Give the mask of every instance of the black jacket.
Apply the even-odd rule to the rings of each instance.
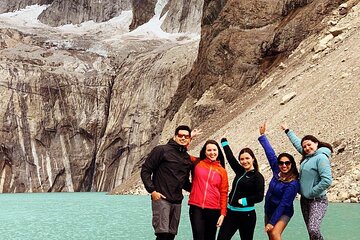
[[[262,201],[264,197],[264,178],[261,173],[256,170],[253,170],[246,172],[244,168],[240,165],[238,161],[234,156],[232,152],[230,147],[228,146],[223,147],[227,159],[231,167],[235,171],[236,175],[233,181],[231,191],[229,195],[229,204],[234,207],[243,207],[243,206],[238,203],[238,200],[242,198],[246,198],[247,204],[248,205],[244,207],[250,207],[255,205],[254,204]]]
[[[182,190],[189,181],[189,174],[192,167],[192,163],[185,147],[180,145],[171,139],[167,144],[158,146],[153,149],[142,166],[141,173],[141,178],[147,191],[150,193],[155,190],[165,196],[167,201],[174,203],[181,203],[182,199],[183,199]]]

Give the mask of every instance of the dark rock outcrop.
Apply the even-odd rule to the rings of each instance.
[[[150,20],[155,14],[155,6],[157,2],[157,0],[131,0],[132,7],[133,11],[133,18],[132,22],[129,27],[130,30],[133,30],[139,26],[142,25]]]
[[[92,20],[96,22],[103,22],[108,20],[121,14],[121,11],[126,10],[131,10],[131,5],[130,0],[87,0],[76,0],[68,1],[58,0],[54,0],[52,4],[45,10],[40,14],[39,19],[42,22],[51,26],[58,26],[68,24],[78,24],[83,22]]]
[[[320,0],[316,1],[304,0],[241,1],[227,0],[204,0],[204,14],[203,12],[201,39],[198,58],[190,74],[181,82],[182,90],[174,99],[170,111],[170,117],[176,113],[187,96],[183,93],[189,92],[196,99],[200,99],[204,92],[213,87],[215,99],[222,99],[226,102],[230,102],[237,96],[255,83],[274,66],[280,63],[281,59],[290,54],[306,37],[319,31],[325,27],[321,21],[324,17],[341,4],[344,0]],[[210,113],[192,106],[186,106],[194,109],[192,118],[200,122]],[[207,105],[207,109],[212,107]]]

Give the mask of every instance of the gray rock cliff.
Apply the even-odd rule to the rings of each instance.
[[[218,103],[233,101],[238,96],[239,92],[243,92],[256,83],[284,58],[290,54],[306,37],[317,33],[324,28],[323,19],[341,4],[342,0],[330,0],[308,1],[303,0],[289,1],[285,0],[241,1],[204,0],[201,36],[198,57],[189,75],[185,77],[181,83],[182,88],[177,94],[172,103],[169,117],[175,116],[184,101],[183,108],[192,109],[191,114],[195,120],[193,124],[197,125],[217,108],[222,106]],[[189,92],[194,99],[200,99],[206,91],[210,91],[215,103],[203,106],[198,102],[195,106],[194,101],[187,102],[185,93]]]
[[[130,177],[135,165],[146,155],[149,147],[156,145],[163,126],[167,108],[178,87],[179,80],[189,71],[196,56],[199,41],[190,39],[185,36],[177,40],[144,38],[134,35],[113,38],[115,32],[126,33],[126,27],[109,31],[105,28],[80,34],[69,32],[65,33],[46,26],[31,28],[16,25],[11,19],[7,22],[0,19],[0,39],[1,109],[0,114],[1,120],[0,170],[1,174],[0,187],[1,192],[97,191],[109,191]],[[11,22],[13,29],[7,28]]]
[[[0,2],[0,13],[12,12],[32,5],[38,4],[39,5],[50,4],[55,0],[3,0],[1,1]]]
[[[50,6],[44,11],[39,15],[39,20],[42,22],[51,26],[58,26],[66,24],[78,24],[83,22],[92,20],[96,22],[103,22],[120,15],[121,11],[127,10],[131,10],[131,5],[130,0],[87,0],[54,0]]]
[[[150,20],[155,14],[155,8],[157,1],[158,0],[132,0],[133,17],[132,22],[129,27],[130,30],[133,30],[139,26],[142,25]]]
[[[178,0],[169,1],[166,13],[166,16],[163,23],[161,27],[164,31],[169,32],[181,32],[196,33],[200,33],[201,29],[201,20],[204,0],[188,0],[184,1]]]
[[[115,193],[143,193],[139,176],[139,167],[153,146],[167,142],[177,124],[183,123],[203,128],[205,134],[191,144],[195,155],[206,138],[218,139],[224,135],[238,144],[233,147],[236,151],[243,145],[252,146],[261,157],[261,150],[256,146],[257,124],[267,118],[272,129],[285,119],[290,125],[300,129],[301,134],[308,133],[317,135],[337,147],[332,161],[335,182],[330,191],[331,200],[358,201],[359,155],[358,135],[353,125],[358,125],[358,75],[358,33],[359,19],[358,0],[352,0],[343,5],[341,0],[296,1],[282,0],[261,1],[207,0],[134,1],[105,1],[108,5],[97,8],[96,1],[54,2],[39,17],[46,24],[16,21],[9,17],[0,17],[0,117],[0,175],[0,192],[95,191],[109,191],[114,188]],[[100,23],[93,29],[77,27],[55,28],[48,26],[92,20],[102,22],[132,7],[133,13],[125,12],[121,24]],[[168,32],[186,32],[191,34],[168,34],[157,28],[155,33],[138,27],[161,14],[162,18],[161,28]],[[275,143],[276,149],[291,148],[284,139],[270,130],[271,139],[278,139]],[[201,17],[201,39],[195,38]],[[266,164],[262,164],[261,169],[267,174]],[[349,168],[342,168],[342,162]]]

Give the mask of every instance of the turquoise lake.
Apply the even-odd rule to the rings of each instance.
[[[102,193],[34,193],[30,194],[0,194],[0,240],[19,240],[42,239],[53,240],[62,239],[91,240],[106,239],[148,240],[155,239],[151,224],[151,208],[149,196],[109,195]],[[322,225],[322,231],[326,240],[337,240],[341,239],[352,240],[360,240],[360,204],[353,204],[331,203]],[[299,201],[295,201],[295,215],[287,227],[283,236],[285,240],[304,240],[308,239],[299,206]],[[179,233],[176,240],[191,240],[192,238],[188,214],[187,198],[185,198],[183,206]],[[258,204],[256,208],[258,220],[254,240],[268,239],[263,230],[263,204]],[[237,233],[232,239],[240,239]]]

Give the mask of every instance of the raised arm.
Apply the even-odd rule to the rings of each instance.
[[[282,123],[281,126],[282,129],[284,130],[288,137],[291,142],[296,149],[300,154],[303,154],[303,149],[301,145],[301,140],[293,131],[289,129],[286,123]]]
[[[196,138],[198,136],[202,134],[202,130],[200,129],[196,129],[196,128],[192,130],[190,136],[191,136],[191,140],[186,146],[187,149],[189,149],[190,145],[192,140]]]
[[[275,152],[267,138],[265,134],[266,130],[266,123],[264,122],[259,128],[260,137],[258,139],[265,152],[267,158],[271,168],[274,174],[278,174],[279,172],[279,168],[277,164],[277,156]]]
[[[225,153],[227,160],[229,163],[234,172],[243,172],[245,171],[243,167],[240,164],[233,154],[233,153],[226,138],[222,138],[221,140],[221,144]]]

